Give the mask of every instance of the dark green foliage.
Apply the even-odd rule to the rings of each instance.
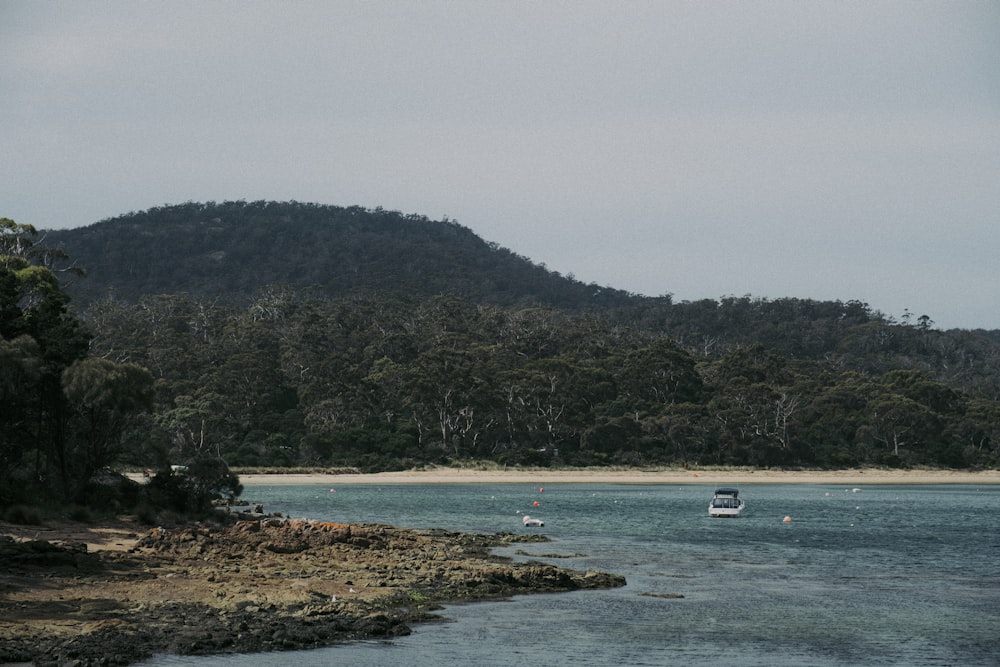
[[[92,475],[80,488],[76,495],[74,502],[68,507],[82,516],[88,513],[104,515],[112,515],[131,512],[145,501],[145,487],[121,474],[114,472],[109,468],[105,468]]]
[[[660,331],[622,327],[615,318],[571,314],[549,309],[514,310],[470,304],[451,298],[414,299],[370,297],[320,301],[283,290],[279,309],[272,290],[245,308],[209,306],[187,297],[171,297],[171,310],[198,324],[166,333],[148,315],[163,298],[134,305],[105,304],[92,313],[91,324],[100,335],[94,349],[158,368],[156,423],[165,443],[164,460],[181,461],[210,454],[238,466],[350,466],[371,470],[484,459],[512,465],[633,465],[696,464],[769,466],[940,465],[995,465],[999,442],[994,400],[973,397],[922,370],[894,370],[883,375],[840,369],[842,359],[790,359],[761,345],[717,345],[717,354],[697,354]]]
[[[82,501],[91,491],[96,473],[116,461],[133,416],[152,405],[152,378],[144,367],[87,357],[90,337],[80,321],[68,311],[68,299],[54,271],[32,261],[45,261],[55,255],[34,244],[35,230],[0,218],[0,430],[0,505],[30,500]]]
[[[747,296],[675,302],[668,296],[650,298],[574,280],[547,270],[510,251],[483,240],[457,222],[383,210],[289,202],[241,201],[160,207],[119,217],[79,229],[46,232],[47,258],[56,266],[67,253],[88,270],[88,278],[75,278],[67,287],[79,312],[144,302],[150,321],[160,327],[153,348],[190,329],[208,337],[220,332],[204,328],[205,307],[245,308],[253,302],[258,320],[274,322],[307,299],[375,298],[379,308],[399,298],[422,300],[444,294],[456,296],[456,302],[503,307],[509,310],[494,321],[498,336],[515,353],[552,355],[559,323],[552,313],[592,313],[613,318],[620,327],[612,336],[629,335],[629,331],[662,332],[697,358],[714,357],[733,347],[758,344],[782,358],[828,362],[834,369],[879,374],[898,369],[927,371],[947,384],[993,400],[1000,396],[1000,331],[936,331],[925,314],[911,327],[909,313],[900,324],[858,300],[822,301],[793,298],[766,299]],[[607,353],[607,339],[592,339],[584,326],[558,343],[587,349],[594,357]],[[178,312],[177,295],[186,295],[197,312]],[[397,337],[379,341],[395,354],[406,341]],[[157,377],[158,354],[152,354],[149,368]],[[532,321],[541,314],[551,329]],[[352,315],[337,323],[350,328]],[[323,338],[305,344],[326,344]]]
[[[349,466],[372,470],[477,460],[526,465],[660,465],[673,464],[841,467],[859,465],[996,466],[1000,452],[1000,339],[989,332],[934,331],[927,317],[900,324],[861,303],[739,297],[678,303],[579,284],[487,243],[456,223],[384,211],[272,202],[230,202],[160,208],[49,236],[90,269],[90,278],[73,284],[97,360],[84,361],[86,337],[44,275],[0,275],[0,308],[14,313],[0,324],[0,392],[11,401],[29,401],[16,388],[55,379],[63,400],[59,421],[78,435],[61,438],[66,452],[104,429],[118,409],[153,406],[149,420],[123,422],[108,450],[116,461],[165,469],[171,463],[206,460],[253,466]],[[40,452],[47,471],[59,471],[52,449],[34,449],[17,438],[18,420],[6,413],[0,463],[31,472],[22,453]],[[160,476],[152,488],[177,509],[201,506],[206,497],[185,478]],[[49,296],[53,306],[43,332],[20,316],[18,290]],[[115,402],[117,386],[134,386],[132,404]],[[96,421],[84,419],[95,406],[103,410]],[[148,369],[148,379],[129,364]]]
[[[131,429],[140,426],[138,415],[152,407],[153,383],[151,375],[145,368],[129,363],[118,363],[98,358],[87,358],[74,363],[62,372],[62,389],[67,401],[67,425],[62,454],[62,465],[74,482],[87,482],[94,472],[118,462],[121,457]],[[69,498],[80,494],[73,489],[74,483],[64,481],[64,490]]]
[[[394,292],[419,295],[454,294],[466,299],[508,305],[539,303],[574,309],[611,305],[627,293],[565,279],[499,246],[484,241],[467,228],[449,220],[437,221],[393,211],[289,202],[240,201],[160,207],[111,219],[82,229],[49,231],[47,240],[72,255],[78,264],[87,267],[89,278],[76,281],[68,289],[81,309],[112,291],[121,299],[133,303],[148,295],[185,293],[201,299],[220,300],[230,305],[245,305],[248,298],[265,286],[280,283],[298,290],[315,289],[324,295],[339,296],[361,292]]]
[[[175,470],[169,468],[159,471],[149,482],[145,490],[147,497],[154,506],[168,508],[187,515],[203,515],[212,512],[212,501],[218,499],[230,500],[240,495],[242,488],[237,476],[231,472],[225,462],[214,458],[206,458],[195,461],[181,469]]]
[[[18,525],[42,525],[44,521],[42,514],[38,508],[20,504],[16,504],[3,507],[0,513],[0,519],[6,522]]]

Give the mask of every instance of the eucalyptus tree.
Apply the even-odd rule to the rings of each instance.
[[[619,390],[625,392],[635,403],[653,407],[701,400],[704,383],[696,370],[694,358],[670,339],[663,338],[643,347],[629,351],[625,356],[618,377]]]
[[[834,377],[829,383],[818,389],[804,400],[798,414],[800,449],[803,453],[803,463],[835,467],[848,467],[870,463],[871,446],[858,436],[868,427],[866,408],[870,392],[863,389],[868,380],[855,373],[845,373]]]
[[[882,461],[898,465],[923,462],[923,452],[915,450],[926,448],[928,437],[932,437],[939,428],[934,413],[925,406],[907,397],[897,394],[886,393],[869,402],[867,409],[869,413],[869,436],[882,445],[883,451]]]
[[[953,443],[952,447],[947,448],[937,463],[958,467],[966,466],[975,467],[996,467],[1000,462],[1000,402],[975,398],[970,400],[967,408],[960,417],[949,422],[946,434],[949,443]]]
[[[22,334],[11,340],[0,339],[0,404],[3,408],[0,412],[0,503],[4,496],[4,488],[13,478],[27,475],[27,454],[37,446],[38,421],[41,416],[39,403],[38,388],[42,375],[42,363],[37,342],[32,337]],[[0,267],[0,282],[4,282],[5,272]]]
[[[104,359],[89,357],[75,362],[62,372],[62,389],[68,401],[68,420],[64,442],[55,452],[63,490],[69,497],[73,497],[94,472],[115,462],[121,454],[131,430],[139,424],[137,417],[151,408],[153,396],[153,378],[146,368],[130,363],[121,364]]]
[[[33,228],[4,218],[0,222],[0,362],[5,372],[0,391],[7,399],[0,429],[0,463],[6,487],[0,490],[0,497],[33,487],[71,499],[98,468],[113,461],[130,415],[146,407],[152,378],[136,365],[123,366],[110,361],[87,359],[90,336],[78,319],[68,312],[69,299],[52,269],[31,262],[44,260],[44,254],[36,251]]]

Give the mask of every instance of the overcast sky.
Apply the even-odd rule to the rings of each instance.
[[[593,2],[415,1],[232,2],[0,0],[0,215],[41,228],[78,227],[127,212],[186,201],[285,200],[385,208],[458,221],[482,237],[578,279],[654,296],[671,293],[676,301],[735,296],[860,300],[893,317],[929,315],[938,328],[1000,328],[1000,1]]]

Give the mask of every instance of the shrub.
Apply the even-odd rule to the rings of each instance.
[[[3,513],[3,518],[6,522],[19,525],[42,525],[43,521],[42,514],[38,508],[21,505],[13,505],[6,508]]]
[[[158,472],[147,486],[147,500],[154,506],[167,508],[180,512],[198,515],[204,515],[212,512],[212,501],[219,498],[234,499],[243,491],[237,475],[229,471],[228,465],[221,459],[202,459],[190,464],[184,471],[176,471],[169,469]]]

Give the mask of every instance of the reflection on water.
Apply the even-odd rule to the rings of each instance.
[[[749,506],[741,519],[709,519],[706,510],[713,489],[706,486],[674,486],[555,484],[541,488],[524,485],[343,486],[331,493],[329,487],[248,487],[244,496],[290,516],[488,532],[522,532],[521,513],[544,518],[551,543],[517,545],[500,552],[518,559],[517,550],[532,554],[573,556],[550,560],[561,566],[624,573],[629,585],[622,589],[521,597],[513,601],[450,607],[442,613],[447,622],[418,626],[410,637],[287,654],[199,658],[157,657],[148,665],[384,665],[405,662],[411,665],[665,665],[1000,665],[1000,649],[995,640],[1000,623],[1000,487],[931,486],[848,489],[800,485],[747,485],[740,489]]]

